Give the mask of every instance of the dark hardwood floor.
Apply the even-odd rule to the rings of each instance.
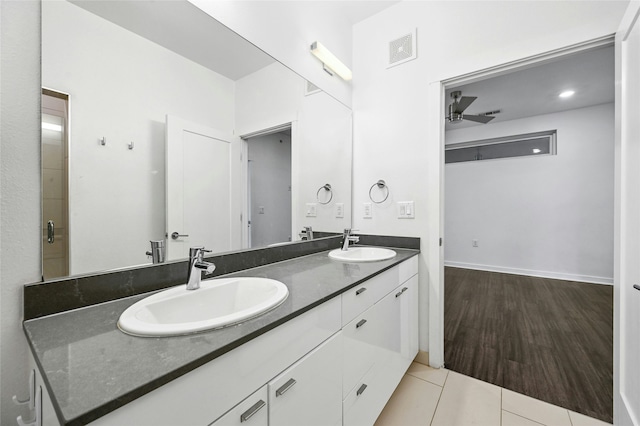
[[[611,423],[613,419],[613,287],[609,286],[446,267],[445,275],[445,368]]]

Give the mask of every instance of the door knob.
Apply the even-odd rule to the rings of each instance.
[[[174,232],[171,234],[171,238],[175,240],[181,237],[189,237],[189,235],[187,234],[182,235],[177,232]]]

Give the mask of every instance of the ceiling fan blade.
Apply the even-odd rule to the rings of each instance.
[[[485,124],[489,122],[495,118],[494,116],[490,116],[470,115],[466,114],[462,116],[464,120],[468,120],[481,123],[485,123]]]
[[[478,97],[472,97],[462,96],[458,101],[455,111],[458,112],[462,112],[474,102],[477,98]]]

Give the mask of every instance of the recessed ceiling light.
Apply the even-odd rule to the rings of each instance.
[[[559,97],[562,98],[567,98],[573,96],[575,93],[576,92],[572,90],[568,90],[559,94]]]
[[[534,155],[535,154],[540,153],[541,151],[541,149],[535,148],[533,150]]]

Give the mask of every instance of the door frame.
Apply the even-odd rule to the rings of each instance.
[[[277,133],[286,130],[291,130],[291,198],[292,210],[291,237],[293,242],[294,240],[297,227],[296,219],[293,213],[298,200],[297,187],[295,183],[294,176],[299,176],[298,163],[295,158],[298,158],[299,148],[296,142],[297,136],[297,120],[291,120],[276,124],[272,126],[238,136],[242,141],[242,151],[241,182],[243,194],[242,217],[242,246],[244,249],[251,248],[251,233],[249,228],[251,216],[250,190],[248,148],[248,139],[261,136]]]
[[[445,125],[442,117],[446,117],[445,90],[451,87],[500,76],[514,71],[528,68],[563,57],[614,44],[615,33],[547,52],[464,74],[429,82],[427,100],[428,104],[427,129],[426,139],[438,141],[438,144],[427,144],[427,168],[428,172],[427,187],[427,217],[433,218],[428,223],[428,235],[432,237],[426,242],[426,261],[428,273],[429,341],[429,362],[432,367],[439,368],[444,366],[444,244],[447,238],[444,232],[445,170],[444,156],[445,152]],[[616,164],[615,174],[619,172],[618,164]]]

